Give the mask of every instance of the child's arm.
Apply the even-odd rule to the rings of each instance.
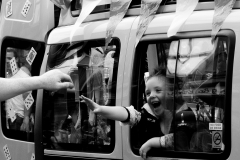
[[[150,149],[153,148],[158,148],[162,147],[160,145],[160,137],[155,137],[148,140],[148,141],[143,144],[139,150],[139,153],[142,158],[145,159],[147,158],[147,154]]]
[[[92,99],[86,98],[88,97],[81,96],[80,98],[87,104],[88,108],[89,108],[95,113],[100,114],[104,116],[109,119],[120,121],[125,121],[128,117],[128,113],[126,109],[124,107],[120,106],[103,106],[99,105],[91,100]]]
[[[165,135],[161,137],[154,137],[150,139],[142,145],[140,149],[139,148],[139,153],[142,158],[145,159],[147,158],[147,152],[152,148],[162,148],[171,149],[169,150],[173,149],[174,145],[173,133],[172,133]]]

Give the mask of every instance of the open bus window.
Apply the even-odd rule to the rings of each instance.
[[[155,68],[161,68],[164,70],[170,86],[168,92],[166,92],[166,103],[161,105],[165,111],[171,112],[172,119],[171,124],[167,133],[164,129],[164,122],[161,117],[157,117],[151,109],[147,111],[151,115],[158,118],[160,122],[160,131],[154,131],[159,133],[160,141],[166,142],[159,149],[165,151],[181,151],[207,153],[220,153],[224,151],[225,132],[224,127],[225,123],[224,118],[225,113],[226,85],[226,75],[229,46],[229,40],[225,37],[218,37],[213,45],[209,36],[205,38],[198,38],[180,39],[172,41],[144,41],[140,42],[136,49],[136,53],[134,65],[132,91],[132,95],[138,95],[138,98],[134,97],[131,102],[139,112],[145,108],[147,101],[145,91],[147,77],[152,74]],[[149,131],[142,129],[145,127],[133,127],[131,130],[131,143],[134,153],[139,154],[139,148],[146,142],[141,142]],[[160,156],[152,149],[148,155]],[[216,133],[221,136],[214,137]]]
[[[53,93],[44,90],[43,105],[43,122],[43,132],[45,148],[55,150],[82,151],[91,152],[91,151],[107,153],[112,151],[115,144],[114,129],[114,122],[94,113],[88,109],[85,103],[81,102],[79,96],[83,95],[93,100],[100,105],[106,105],[115,106],[115,99],[118,62],[118,58],[120,50],[118,40],[113,40],[106,50],[104,49],[105,40],[91,40],[93,41],[79,42],[71,44],[58,44],[50,46],[47,68],[50,70],[56,68],[70,75],[74,84],[74,89],[63,90]]]
[[[39,75],[41,61],[43,57],[44,50],[45,48],[43,44],[36,42],[32,42],[24,40],[20,40],[6,39],[3,44],[3,50],[6,52],[3,52],[4,58],[4,65],[5,63],[4,70],[4,77],[12,79],[13,78],[24,78]],[[36,91],[30,91],[17,96],[16,96],[5,101],[2,108],[3,112],[2,113],[2,120],[3,132],[5,135],[7,137],[15,139],[29,141],[33,141],[34,121],[34,117],[36,102],[35,104],[36,98]]]

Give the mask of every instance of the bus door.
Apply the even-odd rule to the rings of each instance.
[[[17,78],[35,76],[40,75],[40,69],[45,51],[45,37],[48,31],[54,27],[54,4],[50,1],[26,0],[14,1],[16,0],[1,0],[0,27],[0,57],[1,61],[0,70],[1,77],[10,78]],[[16,159],[20,160],[35,159],[34,139],[35,115],[37,91],[34,90],[15,97],[2,102],[1,103],[0,143],[0,159]]]
[[[108,20],[102,20],[83,23],[77,29],[70,44],[70,36],[74,26],[67,26],[54,29],[50,34],[47,43],[47,49],[45,53],[44,61],[41,69],[41,73],[54,69],[59,69],[63,72],[70,75],[74,84],[74,89],[60,90],[55,92],[51,92],[43,90],[38,92],[36,118],[37,131],[36,135],[37,139],[36,144],[36,159],[49,159],[54,158],[68,160],[77,158],[82,159],[122,159],[122,137],[128,135],[122,135],[121,127],[119,123],[105,118],[100,115],[95,114],[78,98],[81,94],[101,105],[113,106],[122,104],[123,71],[125,60],[125,55],[127,51],[127,40],[130,33],[130,28],[134,18],[129,17],[120,22],[115,31],[112,39],[107,48],[105,48],[105,39]]]

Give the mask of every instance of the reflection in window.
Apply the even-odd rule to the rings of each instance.
[[[34,121],[34,116],[36,95],[36,91],[30,91],[14,97],[5,101],[2,108],[2,122],[3,132],[6,137],[22,140],[29,141],[33,141]],[[31,42],[23,40],[15,40],[7,39],[3,44],[3,48],[6,52],[5,53],[4,61],[5,65],[4,69],[5,77],[10,79],[17,78],[25,78],[33,76],[39,75],[41,61],[43,57],[43,54],[38,54],[44,52],[44,48],[42,44],[35,42]],[[34,60],[38,58],[38,61]]]
[[[6,100],[5,107],[6,105],[7,124],[7,128],[9,129],[20,130],[28,132],[32,132],[33,130],[33,122],[34,122],[33,118],[33,114],[31,114],[31,105],[25,105],[24,101],[27,97],[31,95],[31,92],[28,92],[21,95],[19,95],[8,100]],[[26,58],[29,52],[28,50],[21,50],[14,48],[7,48],[6,55],[6,77],[9,78],[26,78],[31,76],[31,66],[26,60]]]
[[[145,83],[146,78],[153,70],[153,68],[159,67],[166,70],[166,75],[170,83],[170,90],[167,94],[169,101],[165,109],[171,111],[173,118],[171,125],[171,129],[169,133],[164,135],[163,138],[173,133],[174,142],[174,146],[169,148],[162,147],[162,149],[167,150],[198,152],[220,152],[224,151],[224,131],[225,89],[225,85],[228,51],[228,40],[224,37],[218,37],[213,45],[210,36],[206,38],[195,38],[175,40],[173,41],[141,42],[136,49],[135,68],[134,72],[136,73],[133,80],[133,89],[132,94],[138,94],[138,101],[134,98],[131,103],[140,111],[146,102],[145,87]],[[138,155],[138,150],[141,145],[139,140],[144,134],[139,134],[139,129],[132,128],[131,133],[131,138],[133,150]],[[217,130],[222,136],[220,144],[214,145],[212,135],[216,131],[210,127],[211,125],[222,126]],[[168,139],[165,138],[165,144],[167,147]]]
[[[106,50],[104,47],[104,41],[97,41],[79,42],[71,44],[66,44],[52,45],[50,48],[48,62],[48,70],[56,68],[60,69],[61,71],[70,75],[74,84],[74,89],[63,90],[53,93],[44,90],[43,107],[43,119],[44,121],[43,130],[45,141],[45,147],[49,149],[86,151],[105,152],[109,152],[113,149],[114,141],[114,121],[108,120],[101,116],[93,113],[79,98],[80,94],[86,96],[101,105],[109,105],[115,106],[116,81],[119,51],[118,41],[113,40]]]

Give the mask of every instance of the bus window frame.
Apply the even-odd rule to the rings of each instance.
[[[5,72],[6,56],[6,52],[7,48],[12,47],[12,48],[25,49],[27,45],[25,46],[19,45],[22,43],[29,44],[28,47],[32,44],[41,44],[41,48],[38,50],[44,51],[44,53],[46,48],[44,42],[36,41],[25,39],[18,38],[14,37],[5,37],[2,42],[3,42],[1,48],[1,56],[0,60],[1,64],[0,67],[0,71],[1,77],[5,77]],[[21,131],[17,131],[9,129],[7,129],[6,124],[6,119],[5,117],[1,117],[1,122],[3,135],[11,139],[24,141],[25,142],[34,142],[34,131],[30,133],[28,133]],[[36,76],[40,74],[40,69],[41,69],[40,65],[33,65],[35,66],[39,66],[39,68],[35,70],[38,72],[31,75],[33,76]],[[6,114],[5,109],[5,107],[1,107],[1,115]],[[37,90],[35,90],[34,93],[35,96],[34,97],[36,102],[37,94]],[[4,106],[5,101],[1,101],[1,106]],[[43,56],[43,54],[40,61],[41,62],[36,62],[42,64]],[[35,109],[36,109],[35,107],[33,112],[35,115]],[[14,131],[14,134],[11,133]],[[35,102],[35,106],[36,108],[36,104]]]
[[[232,92],[233,68],[234,56],[236,37],[234,31],[230,30],[221,30],[216,37],[227,37],[228,45],[228,52],[227,67],[226,80],[225,103],[224,105],[228,107],[224,112],[224,116],[229,118],[225,118],[224,129],[225,133],[224,151],[220,153],[193,152],[181,151],[166,151],[162,150],[159,153],[159,149],[152,149],[149,153],[150,156],[157,157],[179,158],[206,159],[226,159],[230,156],[231,150],[231,110],[232,106],[231,102]],[[148,43],[159,41],[157,42],[166,41],[172,41],[181,39],[194,38],[198,38],[211,37],[211,31],[199,31],[197,32],[193,32],[177,33],[175,36],[168,38],[166,34],[162,34],[148,35],[143,36],[139,43],[140,44]],[[139,73],[140,75],[140,70],[136,70],[139,66],[139,59],[144,54],[139,54],[140,49],[139,44],[136,48],[133,66],[133,77],[137,77],[141,79]],[[136,96],[132,96],[134,92],[140,90],[136,88],[132,88],[131,93],[131,104],[137,107],[142,107],[136,102]],[[139,155],[139,150],[133,148],[130,142],[132,150],[135,155]],[[133,78],[131,83],[133,87],[133,85],[135,78]],[[131,129],[130,131],[130,138],[131,136]],[[143,96],[138,94],[138,99],[140,95]]]
[[[38,145],[34,148],[38,147],[37,148],[36,150],[41,150],[50,151],[54,153],[59,151],[70,152],[87,153],[106,154],[111,154],[115,149],[116,141],[115,143],[116,135],[115,121],[111,120],[110,124],[113,131],[110,133],[111,137],[111,143],[109,146],[105,146],[106,149],[103,151],[97,149],[97,146],[92,146],[91,149],[69,150],[63,149],[63,150],[44,148],[42,137],[38,139],[36,144],[41,144],[40,146]],[[112,91],[115,95],[116,94],[117,86],[117,77],[118,73],[119,61],[121,49],[121,43],[120,39],[115,37],[111,42],[109,45],[116,45],[116,53],[112,56],[115,56],[112,58],[118,57],[118,62],[114,61],[113,68],[113,75],[112,75],[115,79],[114,78],[116,85],[114,88],[111,88],[111,93]],[[99,43],[101,42],[105,42],[105,39],[91,39],[85,41],[92,47],[96,47],[97,43],[100,47],[101,45],[103,46],[106,44],[104,43]],[[41,126],[37,128],[39,132],[41,130],[40,134],[43,130],[42,123],[40,122],[42,119],[42,109],[40,110],[39,108],[41,107],[37,107],[37,109],[36,113],[40,113],[36,115],[39,117],[37,118],[36,119],[36,124],[39,124],[38,127],[41,123]],[[37,99],[42,102],[38,103],[42,105],[44,97],[43,92],[49,92],[47,91],[43,91],[42,94],[37,95],[42,98]],[[69,145],[76,146],[79,144],[76,145],[73,143]],[[65,42],[67,43],[58,43],[61,44],[67,44],[70,42]],[[44,152],[44,156],[47,156],[47,153]],[[115,104],[116,102],[116,96],[114,102]],[[55,45],[57,44],[52,44],[48,46]],[[49,50],[50,50],[51,47],[49,47]],[[82,41],[78,41],[79,43]],[[93,42],[91,45],[91,41]],[[47,60],[48,62],[48,58],[46,58]],[[83,148],[82,144],[81,147],[82,148]],[[48,52],[50,52],[49,51],[45,51]],[[90,45],[89,43],[90,41]]]

